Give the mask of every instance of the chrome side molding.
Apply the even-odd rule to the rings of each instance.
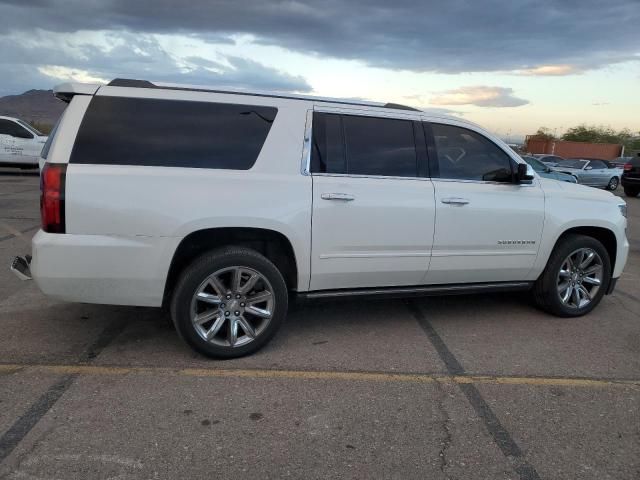
[[[307,300],[329,298],[370,296],[390,297],[394,297],[398,298],[416,296],[445,295],[483,293],[509,291],[527,290],[533,287],[533,282],[521,281],[523,282],[497,282],[485,283],[451,284],[419,286],[374,288],[367,288],[336,290],[327,290],[297,293],[300,299]]]

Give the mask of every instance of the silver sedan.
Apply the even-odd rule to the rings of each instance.
[[[591,160],[581,159],[565,159],[558,162],[557,166],[552,167],[552,170],[568,174],[575,176],[580,184],[594,187],[605,188],[609,190],[616,190],[620,182],[621,171],[616,168],[609,168],[604,161],[595,159]]]

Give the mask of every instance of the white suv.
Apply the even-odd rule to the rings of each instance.
[[[67,84],[56,87],[56,96],[70,102],[53,139],[42,152],[47,161],[42,172],[42,228],[33,239],[33,257],[17,257],[12,267],[23,279],[33,277],[44,294],[63,300],[109,304],[169,307],[178,333],[196,350],[213,357],[235,357],[255,351],[270,339],[286,317],[290,293],[309,298],[378,295],[440,294],[528,289],[540,307],[559,316],[577,316],[590,312],[613,287],[627,260],[626,204],[611,193],[539,177],[503,142],[472,123],[396,105],[274,94],[184,87],[133,80],[114,80],[108,86]]]

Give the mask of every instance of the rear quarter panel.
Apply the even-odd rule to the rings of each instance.
[[[170,245],[178,245],[181,239],[197,230],[221,227],[251,227],[269,229],[282,233],[289,239],[295,252],[299,279],[298,290],[308,290],[311,235],[311,178],[301,174],[306,111],[312,107],[305,102],[245,97],[241,99],[234,95],[186,92],[171,92],[172,98],[205,101],[247,103],[276,106],[278,113],[254,166],[248,170],[232,170],[195,168],[70,164],[67,169],[66,208],[67,232],[71,234],[119,237],[171,238]],[[156,97],[162,93],[153,90],[104,87],[99,94]],[[158,275],[166,277],[173,252],[169,252],[160,259]]]

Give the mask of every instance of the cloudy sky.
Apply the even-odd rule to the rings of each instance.
[[[560,131],[583,122],[640,130],[640,0],[341,0],[237,0],[233,1],[193,0],[182,2],[163,0],[0,0],[0,96],[19,93],[32,88],[47,88],[66,80],[105,82],[116,77],[309,93],[324,96],[353,97],[407,104],[463,116],[477,122],[506,138],[533,132],[541,125]]]

